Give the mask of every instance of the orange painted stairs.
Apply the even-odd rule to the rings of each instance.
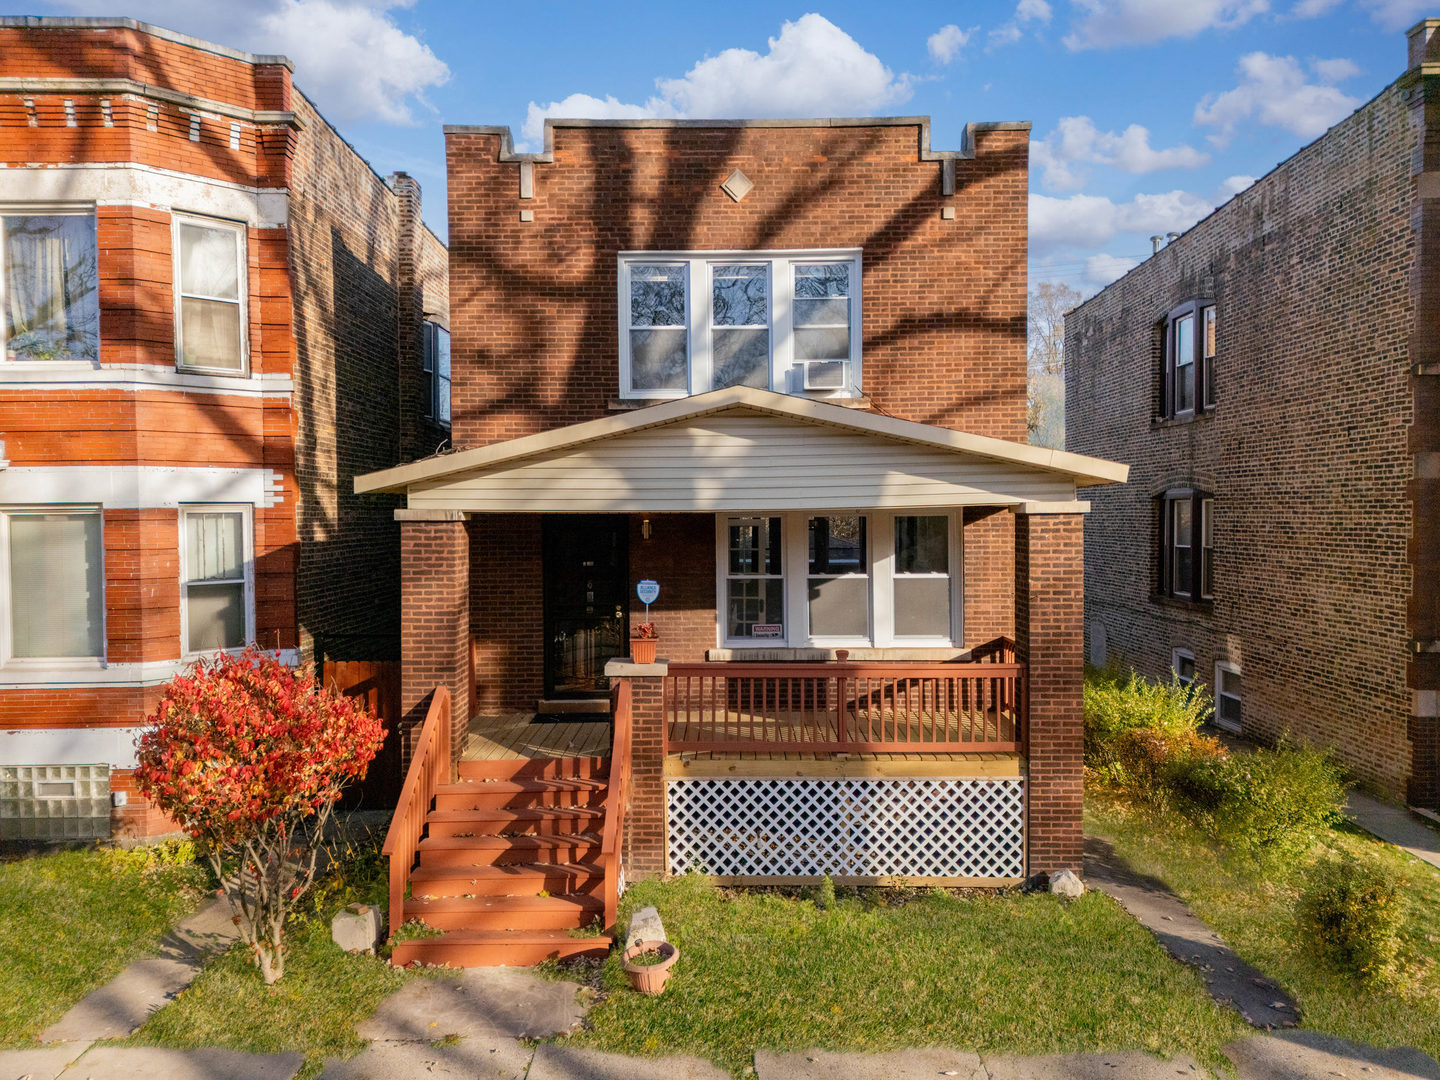
[[[514,761],[461,761],[458,782],[437,787],[403,909],[405,920],[420,919],[442,935],[401,941],[394,946],[391,962],[399,966],[415,962],[463,967],[504,965],[529,966],[551,957],[604,956],[613,944],[610,935],[575,937],[569,931],[594,926],[604,919],[604,870],[600,859],[609,758],[569,758]]]

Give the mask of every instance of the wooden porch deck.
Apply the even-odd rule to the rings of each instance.
[[[500,715],[478,716],[471,719],[462,761],[490,761],[610,756],[612,743],[611,726],[603,715],[596,721],[580,723],[534,723],[534,712],[515,712]]]

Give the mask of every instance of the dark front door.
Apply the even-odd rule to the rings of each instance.
[[[608,694],[609,683],[603,673],[606,661],[627,654],[629,519],[622,515],[547,515],[543,521],[543,555],[546,655],[545,685],[547,697],[582,697]]]

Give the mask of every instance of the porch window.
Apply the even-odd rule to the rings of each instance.
[[[910,515],[876,511],[863,514],[814,515],[798,512],[769,516],[718,516],[718,595],[723,596],[718,635],[721,646],[839,647],[881,645],[946,646],[961,638],[957,615],[961,560],[961,534],[957,518],[949,514]]]
[[[0,217],[0,333],[5,359],[13,361],[97,361],[99,340],[98,267],[95,213],[89,212],[6,214]]]
[[[187,655],[240,648],[254,639],[251,576],[252,563],[249,515],[246,508],[235,506],[186,507],[181,514],[182,559],[182,631]]]
[[[620,256],[620,393],[625,398],[675,398],[739,384],[785,392],[854,397],[860,390],[859,307],[860,268],[858,251],[801,252],[655,253]]]
[[[177,357],[180,367],[227,374],[244,374],[247,368],[244,300],[246,277],[244,227],[220,222],[176,218],[174,231]]]
[[[808,605],[810,637],[868,639],[870,630],[870,587],[865,518],[858,515],[811,518],[808,523]]]
[[[896,637],[949,638],[951,624],[949,553],[949,519],[943,515],[928,516],[896,516],[894,520],[895,547],[894,558],[894,633]]]
[[[104,608],[102,548],[102,518],[99,510],[11,510],[0,515],[0,559],[4,564],[6,590],[0,593],[0,605],[8,608],[3,626],[6,659],[99,659],[104,657]]]
[[[784,639],[784,589],[781,517],[762,518],[731,518],[727,524],[728,552],[726,588],[727,636],[733,639]]]

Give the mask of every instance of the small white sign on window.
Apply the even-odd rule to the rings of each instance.
[[[753,624],[751,631],[752,636],[757,637],[773,637],[777,638],[781,636],[783,628],[781,624]]]

